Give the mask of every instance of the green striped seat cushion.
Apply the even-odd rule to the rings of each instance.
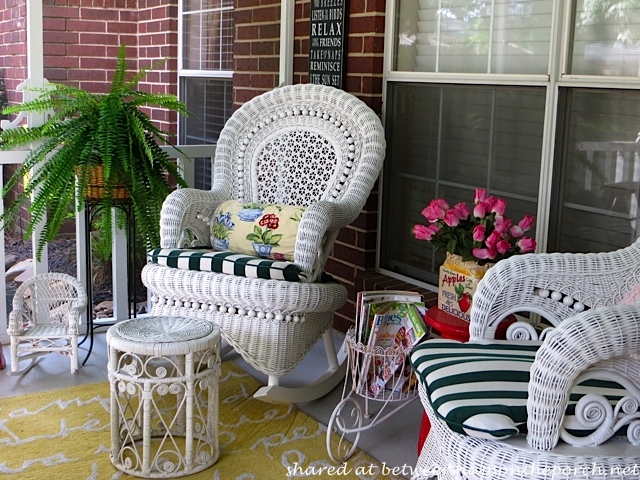
[[[526,344],[515,342],[462,343],[444,339],[433,339],[418,345],[411,354],[412,367],[425,387],[428,398],[436,413],[454,432],[479,438],[502,439],[526,432],[527,413],[526,408],[529,372],[540,342]],[[574,435],[586,435],[592,432],[579,427],[574,417],[576,401],[587,393],[603,394],[614,403],[625,396],[625,390],[615,382],[590,380],[577,385],[572,392],[566,414],[567,430]]]
[[[302,272],[301,268],[292,262],[288,261],[278,261],[226,251],[215,251],[209,248],[175,249],[165,249],[159,248],[148,252],[148,258],[151,263],[182,269],[222,273],[250,278],[284,280],[294,282],[306,282],[306,274]]]

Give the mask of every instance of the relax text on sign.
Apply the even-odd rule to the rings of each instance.
[[[342,88],[344,66],[345,22],[346,0],[312,0],[311,4],[309,70],[309,82],[315,84],[322,84]]]

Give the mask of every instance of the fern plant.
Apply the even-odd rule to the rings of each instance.
[[[2,193],[4,198],[19,182],[24,181],[24,188],[0,217],[3,228],[27,204],[30,217],[25,233],[25,239],[33,235],[36,225],[46,219],[38,239],[37,258],[40,258],[44,245],[56,238],[63,223],[75,210],[80,211],[85,207],[93,169],[100,164],[103,170],[104,194],[100,201],[107,212],[120,200],[114,197],[114,189],[123,185],[130,196],[136,227],[149,249],[159,246],[159,220],[162,203],[173,188],[171,180],[180,186],[187,186],[176,164],[160,145],[170,145],[169,134],[156,127],[140,107],[147,106],[159,107],[187,116],[186,106],[173,95],[149,93],[137,90],[137,86],[151,69],[141,69],[128,80],[125,45],[121,45],[114,75],[109,92],[105,94],[94,94],[70,85],[50,84],[39,90],[39,96],[33,100],[4,109],[4,113],[11,114],[22,112],[45,112],[50,115],[43,125],[35,127],[20,127],[0,132],[0,148],[5,149],[34,145],[25,161],[6,183]],[[111,215],[101,215],[97,227],[106,238],[111,238],[112,228]],[[172,146],[183,156],[179,148]]]

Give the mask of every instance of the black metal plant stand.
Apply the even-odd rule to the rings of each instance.
[[[86,222],[85,235],[85,244],[87,248],[86,260],[87,283],[86,288],[88,301],[87,316],[87,330],[83,339],[78,343],[81,345],[88,340],[89,346],[87,354],[82,364],[84,366],[92,352],[95,330],[102,327],[108,327],[114,325],[118,320],[113,319],[102,321],[94,319],[93,297],[92,256],[91,234],[93,222],[98,214],[108,208],[100,201],[87,201],[85,205],[85,218]],[[131,199],[116,200],[114,207],[124,213],[125,219],[125,230],[127,241],[127,270],[128,314],[127,318],[137,317],[137,292],[135,276],[135,217],[133,213],[133,205]],[[103,212],[107,215],[112,212]]]

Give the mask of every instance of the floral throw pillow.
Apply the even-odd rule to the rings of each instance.
[[[211,242],[215,250],[221,251],[228,250],[239,253],[258,256],[275,260],[284,260],[293,261],[297,232],[305,207],[271,204],[241,203],[235,200],[230,200],[221,204],[211,223]]]

